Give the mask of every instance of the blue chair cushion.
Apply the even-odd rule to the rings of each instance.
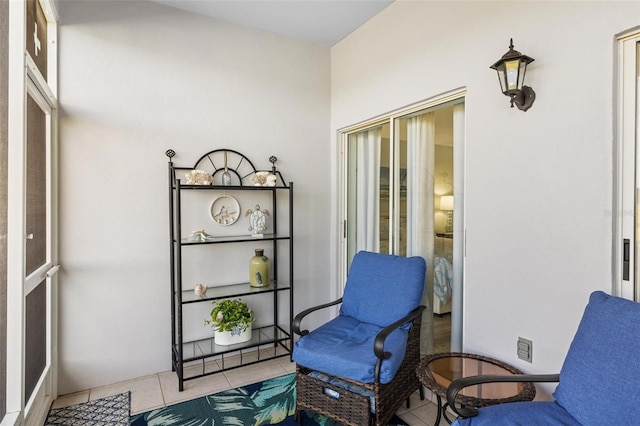
[[[354,255],[346,283],[340,313],[357,319],[365,323],[372,324],[384,327],[407,315],[420,305],[425,286],[426,263],[422,257],[405,257],[362,251]]]
[[[531,402],[520,402],[508,403],[481,408],[478,411],[478,416],[464,419],[459,419],[453,422],[452,426],[549,426],[555,425],[570,426],[582,426],[573,417],[556,402],[538,401]]]
[[[569,350],[560,373],[560,381],[554,395],[558,403],[583,425],[600,425],[611,424],[640,425],[640,405],[637,400],[640,395],[640,363],[637,358],[640,353],[640,303],[616,297],[597,291],[592,294]]]
[[[368,324],[348,316],[340,315],[300,339],[295,344],[293,354],[293,360],[298,364],[307,368],[365,383],[372,383],[374,379],[374,372],[377,359],[373,351],[373,340],[382,327],[372,324]],[[400,327],[392,332],[385,341],[385,350],[392,353],[391,358],[383,361],[381,365],[380,382],[384,384],[391,382],[404,358],[408,336],[408,331]]]

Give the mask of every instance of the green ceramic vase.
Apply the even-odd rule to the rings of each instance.
[[[255,249],[255,255],[251,259],[249,265],[250,276],[249,281],[250,286],[255,287],[267,287],[269,284],[269,260],[267,256],[264,256],[264,249]]]

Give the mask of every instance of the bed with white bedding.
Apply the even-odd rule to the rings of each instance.
[[[451,312],[452,285],[453,283],[453,241],[452,236],[439,234],[435,237],[434,248],[434,300],[433,313],[440,315]]]

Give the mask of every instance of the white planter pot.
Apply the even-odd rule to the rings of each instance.
[[[246,330],[242,331],[236,330],[228,331],[215,331],[214,336],[215,344],[220,345],[230,345],[245,342],[251,339],[252,335],[252,329],[250,324]]]

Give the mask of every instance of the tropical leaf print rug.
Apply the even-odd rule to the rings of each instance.
[[[296,377],[294,373],[262,382],[218,393],[132,416],[130,422],[131,426],[215,426],[219,425],[230,426],[255,426],[275,424],[287,426],[298,425],[294,417],[295,413]],[[307,426],[337,426],[337,424],[323,416],[309,412],[302,412],[302,425]],[[394,425],[407,425],[398,418],[394,418]]]

